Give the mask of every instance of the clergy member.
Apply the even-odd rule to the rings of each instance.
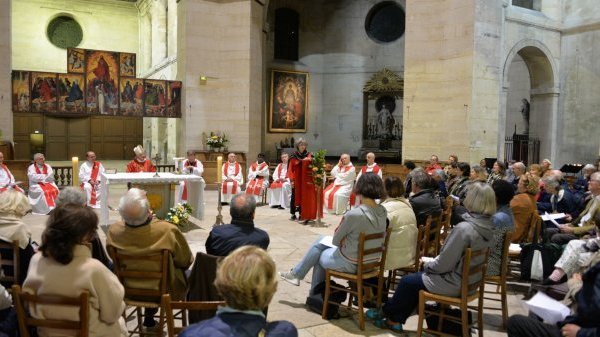
[[[299,219],[296,216],[296,212],[300,213],[299,221],[306,225],[309,221],[314,220],[322,213],[317,210],[316,190],[312,173],[312,154],[307,149],[307,142],[302,138],[297,141],[296,147],[297,151],[292,154],[288,167],[288,175],[291,181],[292,191],[290,212],[292,215],[290,220],[294,221]]]
[[[358,173],[356,177],[356,183],[363,174],[370,172],[377,174],[381,179],[383,179],[382,175],[382,171],[380,167],[375,162],[375,155],[373,152],[369,152],[366,156],[367,165],[362,167]],[[354,193],[352,193],[350,197],[350,203],[351,207],[358,207],[361,203],[361,198]]]
[[[248,170],[248,184],[246,188],[246,194],[252,195],[255,199],[258,202],[263,193],[269,185],[269,166],[264,159],[265,155],[263,153],[259,153],[257,157],[257,161],[251,164]]]
[[[81,183],[81,188],[85,191],[87,198],[87,206],[94,208],[100,208],[101,193],[100,186],[101,179],[104,172],[104,168],[102,164],[96,160],[96,154],[92,151],[88,151],[86,154],[86,161],[81,166],[79,170],[79,180]]]
[[[34,214],[43,215],[48,214],[51,210],[55,208],[55,200],[59,192],[58,188],[55,184],[54,173],[50,165],[46,164],[44,155],[40,153],[36,153],[33,158],[34,159],[34,163],[30,165],[27,172],[29,181],[29,191],[28,195],[30,203],[32,206],[32,211]]]
[[[237,162],[235,153],[228,153],[228,161],[223,164],[222,169],[223,184],[222,185],[222,203],[229,203],[229,202],[233,196],[241,191],[241,187],[243,183],[243,175],[241,165]]]
[[[133,150],[135,154],[135,158],[127,164],[126,172],[130,173],[145,172],[156,172],[156,169],[152,161],[146,158],[146,153],[144,149],[141,145],[137,145]]]
[[[202,164],[196,157],[196,152],[192,150],[187,150],[187,158],[183,163],[183,173],[186,174],[199,176],[202,180],[189,182],[181,181],[177,187],[175,194],[175,203],[188,203],[192,208],[192,215],[198,219],[202,220],[204,213],[204,199],[203,197],[206,183],[202,177],[204,169]],[[189,189],[197,189],[198,193],[197,200],[192,200],[192,195],[189,195]]]
[[[289,156],[286,152],[281,155],[281,163],[277,165],[273,173],[273,181],[269,188],[269,207],[276,207],[281,209],[290,208],[291,188],[290,180],[287,174],[288,172],[288,164]]]
[[[324,207],[329,213],[338,214],[342,214],[346,211],[349,199],[356,176],[355,168],[350,161],[350,156],[347,154],[342,154],[338,163],[331,171],[331,175],[335,178],[334,182],[325,188],[323,195]]]
[[[17,185],[14,177],[8,168],[3,162],[4,160],[4,156],[2,152],[0,152],[0,192],[3,192],[9,188],[13,188],[21,192],[25,192]]]

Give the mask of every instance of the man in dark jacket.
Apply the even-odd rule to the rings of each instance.
[[[565,320],[554,325],[545,324],[536,319],[519,315],[511,316],[508,322],[507,331],[509,337],[523,337],[528,336],[535,337],[539,336],[556,337],[596,337],[600,336],[600,302],[600,263],[590,268],[583,276],[583,287],[576,296],[577,306],[577,311],[574,315],[568,316]]]
[[[217,226],[212,229],[205,243],[207,253],[216,256],[227,256],[231,252],[239,247],[246,245],[254,245],[266,250],[270,242],[269,236],[265,231],[255,227],[253,222],[256,206],[256,201],[252,196],[248,196],[244,194],[238,194],[232,198],[230,206],[231,224]]]
[[[421,225],[425,223],[429,215],[435,216],[441,214],[442,210],[442,201],[439,196],[431,187],[435,183],[431,177],[425,172],[421,170],[417,171],[415,170],[412,174],[412,190],[415,194],[410,197],[409,201],[416,216],[417,224]]]

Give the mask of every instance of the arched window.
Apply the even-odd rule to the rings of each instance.
[[[274,59],[280,59],[296,61],[298,60],[299,40],[299,14],[294,10],[287,8],[280,8],[275,11],[275,30]]]

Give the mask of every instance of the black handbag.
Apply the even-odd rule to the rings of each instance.
[[[315,291],[313,295],[309,295],[306,300],[306,304],[309,310],[322,315],[324,300],[325,282],[321,282],[315,287]],[[339,311],[339,304],[345,301],[347,297],[347,293],[333,289],[332,288],[330,295],[330,300],[338,304],[328,303],[328,313],[326,319],[336,319],[340,318]],[[330,281],[331,285],[340,287],[341,286],[333,281]]]

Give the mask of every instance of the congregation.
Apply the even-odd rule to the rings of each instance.
[[[475,294],[482,280],[502,274],[506,270],[505,249],[510,244],[552,243],[561,247],[562,255],[553,263],[554,267],[541,282],[541,286],[568,285],[568,295],[578,307],[574,314],[552,326],[534,318],[514,315],[505,322],[508,336],[597,336],[600,322],[594,315],[599,306],[600,236],[600,173],[593,164],[585,165],[577,176],[553,168],[549,160],[527,166],[520,162],[469,165],[451,154],[443,167],[435,154],[421,168],[409,161],[404,163],[406,177],[389,175],[375,162],[375,153],[365,154],[365,165],[357,170],[348,154],[342,154],[337,163],[328,166],[329,178],[323,186],[317,186],[313,178],[313,153],[309,152],[307,141],[299,140],[294,153],[281,153],[280,162],[272,171],[263,153],[249,166],[244,187],[244,175],[235,153],[230,153],[220,169],[222,176],[221,201],[228,206],[232,222],[212,228],[205,245],[206,253],[220,259],[210,282],[222,304],[213,317],[190,325],[179,336],[298,336],[292,321],[267,322],[268,305],[277,289],[277,277],[297,287],[312,269],[309,296],[321,295],[327,302],[330,271],[356,275],[362,265],[384,260],[381,270],[389,271],[383,283],[371,279],[372,293],[384,294],[383,298],[363,298],[364,289],[358,289],[359,313],[380,328],[400,333],[409,317],[422,305],[424,292],[452,299]],[[144,301],[144,296],[126,293],[131,284],[123,282],[119,256],[150,256],[167,252],[167,292],[174,301],[188,300],[202,291],[191,281],[198,274],[190,246],[178,227],[155,216],[145,191],[132,185],[120,199],[118,209],[122,221],[109,225],[104,246],[97,237],[98,217],[93,209],[100,207],[101,183],[106,170],[90,150],[79,170],[80,186],[59,189],[55,183],[53,171],[41,153],[36,153],[28,170],[29,188],[26,195],[0,157],[0,240],[18,244],[20,266],[2,266],[3,275],[14,275],[17,268],[24,272],[14,282],[27,293],[76,297],[83,291],[90,292],[89,336],[128,336],[126,323],[122,316],[129,300]],[[320,218],[320,211],[344,216],[330,238],[320,238],[311,245],[302,259],[290,270],[277,273],[274,261],[268,254],[270,240],[268,232],[254,226],[257,204],[264,201],[274,209],[290,210],[292,220],[308,226]],[[49,214],[41,244],[37,246],[22,219],[30,211],[36,214]],[[0,324],[0,336],[14,336],[17,329],[14,311],[9,300],[0,302],[0,315],[7,323]],[[127,166],[127,172],[155,172],[156,168],[139,145],[134,149],[135,157]],[[144,308],[142,331],[162,331],[162,316],[156,321],[159,306]],[[73,317],[73,311],[32,309],[29,314],[38,319],[64,319]],[[183,166],[184,173],[202,176],[204,170],[194,151],[188,151]],[[175,201],[186,203],[189,185],[182,181],[175,190]],[[156,289],[156,280],[137,280],[142,289]],[[482,265],[481,273],[463,282],[464,273]],[[137,267],[149,274],[156,271],[156,265],[149,262]],[[39,336],[52,336],[57,331],[40,327]],[[374,300],[378,302],[363,313],[361,308]],[[203,191],[206,185],[202,179],[196,187]],[[556,214],[544,222],[540,215]],[[431,242],[431,246],[419,247],[421,242]],[[376,238],[366,243],[365,235]],[[375,253],[380,246],[386,253]]]

